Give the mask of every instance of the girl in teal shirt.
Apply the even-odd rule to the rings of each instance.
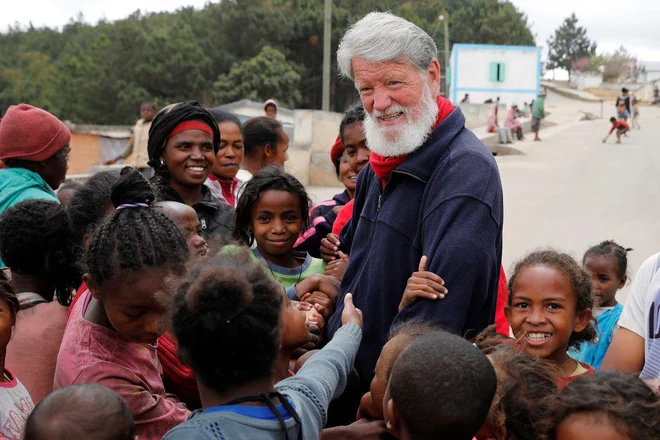
[[[623,306],[617,302],[615,296],[618,290],[624,286],[627,280],[627,252],[633,249],[624,248],[613,241],[604,241],[599,244],[590,248],[583,257],[583,266],[591,276],[592,282],[592,296],[594,303],[593,315],[597,322],[597,339],[591,342],[583,342],[579,347],[571,349],[569,353],[574,359],[588,364],[598,371],[610,344],[617,324],[623,310]]]

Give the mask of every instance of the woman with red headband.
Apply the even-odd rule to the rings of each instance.
[[[215,163],[215,158],[220,146],[220,133],[214,117],[196,101],[190,101],[170,105],[162,109],[155,117],[150,130],[148,143],[149,163],[155,170],[154,180],[159,190],[159,199],[184,203],[194,208],[199,218],[202,236],[208,241],[215,239],[228,240],[232,234],[234,219],[234,209],[216,197],[204,184]]]

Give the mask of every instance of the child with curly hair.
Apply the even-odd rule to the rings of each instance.
[[[318,439],[327,419],[327,410],[331,400],[341,394],[361,340],[362,314],[352,303],[352,295],[347,295],[342,319],[343,325],[331,342],[306,362],[296,375],[276,383],[274,379],[279,347],[283,342],[283,308],[288,307],[282,287],[267,274],[262,264],[252,261],[244,250],[214,258],[193,268],[177,289],[174,299],[172,325],[181,357],[195,371],[204,410],[193,413],[192,417],[166,434],[165,440],[188,439]]]
[[[512,344],[501,344],[490,351],[487,356],[495,369],[498,381],[497,390],[490,409],[486,422],[476,435],[476,440],[538,440],[537,432],[547,413],[546,406],[539,400],[557,393],[557,388],[554,381],[553,369],[547,362],[521,351]]]
[[[548,398],[545,428],[539,434],[545,440],[561,440],[565,439],[580,440],[594,439],[647,440],[660,438],[660,400],[647,385],[635,375],[626,375],[616,372],[603,372],[593,375],[580,377],[559,393]]]
[[[594,373],[596,371],[589,365],[575,360],[569,356],[568,349],[586,341],[593,341],[596,337],[596,331],[592,323],[592,315],[591,278],[570,255],[549,249],[532,252],[516,264],[509,282],[510,293],[506,313],[514,335],[524,351],[540,358],[549,360],[557,369],[555,376],[558,387],[562,388],[581,375]]]

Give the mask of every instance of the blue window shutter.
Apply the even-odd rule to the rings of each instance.
[[[490,81],[493,82],[498,82],[498,63],[494,62],[493,62],[491,63],[490,64]]]
[[[499,63],[499,79],[498,77],[499,82],[504,82],[505,80],[505,63]]]

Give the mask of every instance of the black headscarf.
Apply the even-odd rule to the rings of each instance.
[[[220,132],[215,119],[207,110],[196,101],[187,101],[168,105],[159,111],[152,123],[149,132],[148,147],[149,165],[154,168],[157,175],[164,168],[160,160],[169,135],[176,126],[183,122],[191,120],[197,120],[208,124],[211,128],[213,132],[213,145],[216,155],[220,148]]]

